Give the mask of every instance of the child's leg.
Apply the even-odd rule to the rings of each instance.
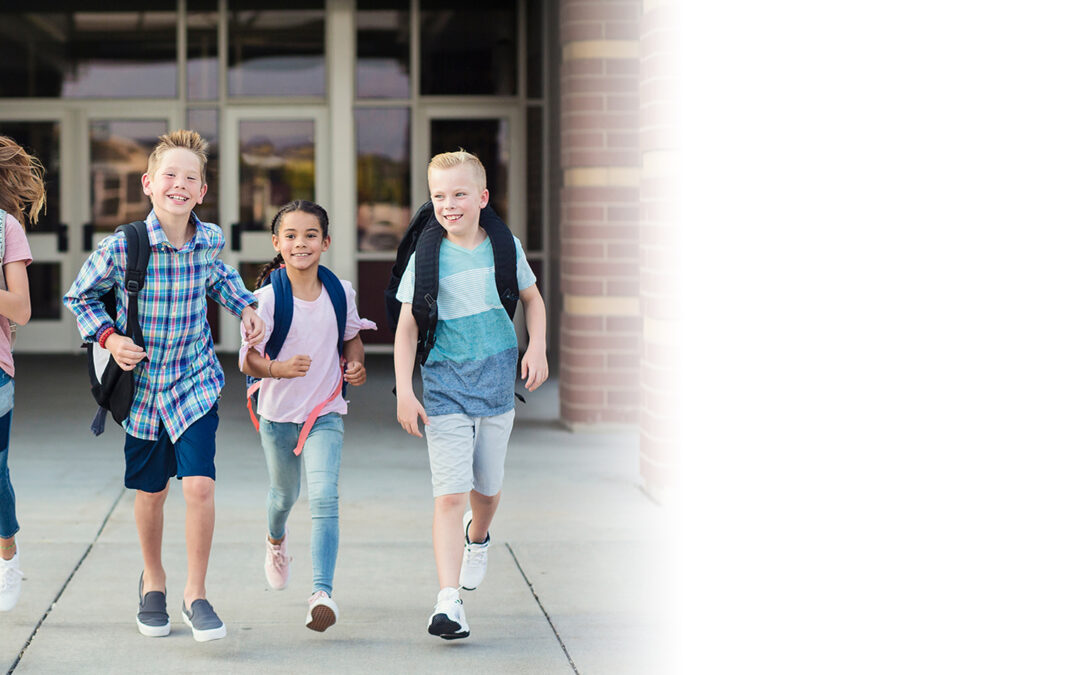
[[[440,589],[450,587],[457,588],[459,579],[462,559],[462,521],[468,500],[466,492],[436,496],[433,523],[433,541],[439,585]]]
[[[482,543],[486,538],[500,500],[503,480],[506,453],[516,411],[512,410],[495,416],[480,418],[476,426],[476,443],[472,465],[474,489],[470,492],[470,504],[472,512],[472,520],[468,534],[469,542]]]
[[[319,417],[307,438],[302,454],[307,476],[309,502],[312,520],[311,550],[313,571],[313,592],[322,591],[331,596],[339,542],[339,508],[338,487],[344,427],[341,416],[335,412]]]
[[[301,486],[301,459],[292,453],[299,437],[299,425],[291,423],[278,423],[260,418],[260,436],[268,471],[270,483],[266,501],[268,524],[268,536],[273,543],[279,543],[284,536],[287,519],[299,495]]]
[[[470,506],[472,513],[471,523],[467,535],[470,542],[475,543],[483,543],[487,537],[489,528],[496,512],[501,495],[501,491],[492,496],[484,495],[473,489],[469,496]]]
[[[141,550],[144,562],[143,591],[165,591],[166,576],[161,557],[163,525],[163,508],[169,489],[167,482],[165,488],[158,492],[148,492],[136,489],[135,495],[134,516]]]
[[[184,594],[185,603],[189,608],[194,600],[206,597],[205,581],[212,542],[215,519],[215,480],[204,476],[187,476],[182,479],[182,487],[186,505],[185,533],[187,550],[188,576]]]
[[[0,559],[11,560],[16,552],[15,536],[19,529],[15,511],[15,495],[11,481],[8,466],[8,446],[11,417],[10,411],[0,419]]]

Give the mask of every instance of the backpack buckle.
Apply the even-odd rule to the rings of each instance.
[[[434,298],[432,297],[430,293],[426,293],[424,297],[425,301],[428,303],[429,307],[431,307],[435,306],[436,302]]]
[[[126,290],[130,293],[138,293],[141,289],[141,282],[134,280],[129,280],[125,282],[125,286]]]

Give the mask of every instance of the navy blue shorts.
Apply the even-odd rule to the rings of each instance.
[[[174,445],[162,425],[156,442],[125,434],[125,487],[151,493],[163,491],[172,477],[204,476],[216,481],[214,461],[216,450],[216,432],[218,425],[218,406],[215,402],[210,411],[190,425]]]

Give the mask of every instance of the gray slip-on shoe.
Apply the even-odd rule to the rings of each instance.
[[[163,591],[150,591],[143,595],[143,576],[141,572],[139,582],[139,610],[137,614],[137,625],[140,633],[145,636],[152,637],[161,637],[169,635],[171,630],[171,625],[166,609],[166,597]]]
[[[192,630],[192,635],[196,641],[202,642],[224,638],[226,634],[226,626],[219,618],[208,601],[204,599],[197,599],[192,603],[190,611],[185,605],[182,609],[184,620]]]

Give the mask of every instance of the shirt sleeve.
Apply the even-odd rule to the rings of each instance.
[[[415,252],[410,257],[407,265],[402,277],[395,297],[399,302],[412,304],[413,300],[415,279],[414,263],[415,265]]]
[[[244,308],[256,301],[254,296],[246,287],[237,270],[214,257],[211,261],[211,272],[207,278],[207,294],[236,317],[240,317]]]
[[[119,268],[116,262],[119,251],[121,235],[114,234],[104,239],[85,261],[79,273],[64,297],[63,302],[75,316],[78,329],[83,340],[88,342],[94,339],[102,327],[115,325],[100,298],[122,282],[119,276]]]
[[[522,245],[515,235],[514,240],[517,257],[516,260],[516,271],[519,291],[527,288],[535,284],[537,280],[526,258]]]
[[[20,223],[9,213],[6,218],[4,231],[5,245],[3,264],[21,261],[25,261],[28,266],[32,262],[32,257],[26,233]]]
[[[248,345],[246,341],[247,335],[245,326],[241,322],[241,345],[239,353],[239,363],[241,368],[245,362],[248,351],[253,348],[260,354],[264,354],[266,346],[274,328],[274,314],[275,300],[272,287],[268,285],[257,290],[253,295],[258,301],[257,314],[263,320],[265,327],[263,338],[257,345]]]

